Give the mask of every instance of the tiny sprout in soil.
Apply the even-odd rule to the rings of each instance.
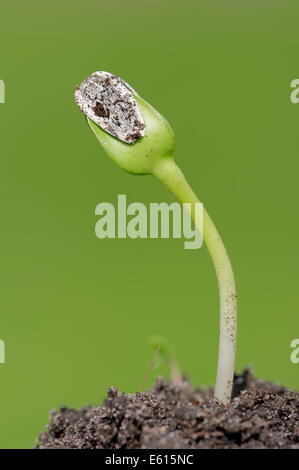
[[[157,367],[160,359],[160,363],[165,365],[169,368],[171,381],[174,385],[178,385],[183,380],[180,368],[176,358],[174,348],[172,344],[166,339],[160,336],[154,336],[148,337],[148,344],[156,351],[159,347],[159,356],[157,362]]]

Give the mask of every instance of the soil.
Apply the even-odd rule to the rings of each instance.
[[[250,369],[246,369],[241,375],[235,376],[232,402],[229,407],[223,407],[213,400],[212,390],[194,390],[186,380],[176,386],[159,378],[153,388],[146,392],[127,395],[121,393],[114,387],[110,388],[103,406],[88,406],[76,411],[63,406],[60,410],[51,412],[51,419],[47,432],[41,432],[36,447],[42,449],[50,448],[103,449],[166,449],[245,448],[249,449],[264,448],[299,448],[299,394],[279,385],[258,380],[253,375]]]

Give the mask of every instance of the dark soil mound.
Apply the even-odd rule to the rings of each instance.
[[[43,449],[48,448],[105,448],[116,449],[120,448],[135,449],[143,448],[160,449],[230,448],[299,448],[299,394],[288,390],[281,386],[254,379],[250,371],[246,370],[241,376],[236,376],[234,386],[234,399],[229,407],[221,406],[213,400],[211,391],[193,390],[187,381],[175,386],[159,379],[151,391],[129,395],[120,394],[116,388],[110,388],[104,405],[100,407],[89,406],[77,411],[63,407],[58,411],[52,411],[48,432],[41,433],[36,447]]]

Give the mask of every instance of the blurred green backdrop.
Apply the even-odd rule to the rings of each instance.
[[[118,194],[126,194],[128,202],[139,201],[144,203],[175,200],[153,177],[135,177],[124,173],[109,160],[87,127],[73,100],[74,87],[95,70],[106,70],[118,74],[131,84],[171,122],[176,134],[176,158],[215,221],[230,254],[238,285],[239,307],[237,371],[251,363],[257,375],[299,389],[299,366],[290,362],[290,341],[299,336],[299,305],[298,136],[299,106],[290,102],[290,81],[299,77],[298,1],[279,0],[184,0],[133,0],[121,1],[79,0],[23,1],[0,0],[0,78],[6,83],[6,103],[0,105],[1,161],[1,310],[0,337],[6,344],[6,364],[0,364],[0,448],[31,447],[48,420],[49,409],[64,404],[77,407],[90,403],[100,404],[109,386],[114,385],[124,392],[135,392],[154,355],[145,342],[149,334],[166,336],[175,345],[178,362],[195,384],[214,384],[218,343],[218,298],[216,278],[206,249],[185,251],[182,240],[98,240],[94,233],[96,204],[105,201],[116,203]],[[146,385],[151,386],[160,370],[153,370]]]

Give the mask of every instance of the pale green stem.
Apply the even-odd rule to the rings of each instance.
[[[171,357],[170,362],[171,380],[174,385],[177,385],[181,383],[183,379],[181,374],[180,369],[175,359]]]
[[[203,217],[203,238],[213,261],[217,276],[219,288],[220,304],[220,329],[219,346],[218,365],[215,392],[215,398],[222,404],[226,405],[230,404],[233,382],[236,346],[237,297],[235,283],[232,267],[227,253],[221,238],[213,222],[204,208]],[[165,158],[157,164],[153,174],[169,188],[181,203],[191,203],[191,215],[195,223],[195,208],[194,204],[200,202],[193,190],[189,185],[180,169],[172,159]]]

